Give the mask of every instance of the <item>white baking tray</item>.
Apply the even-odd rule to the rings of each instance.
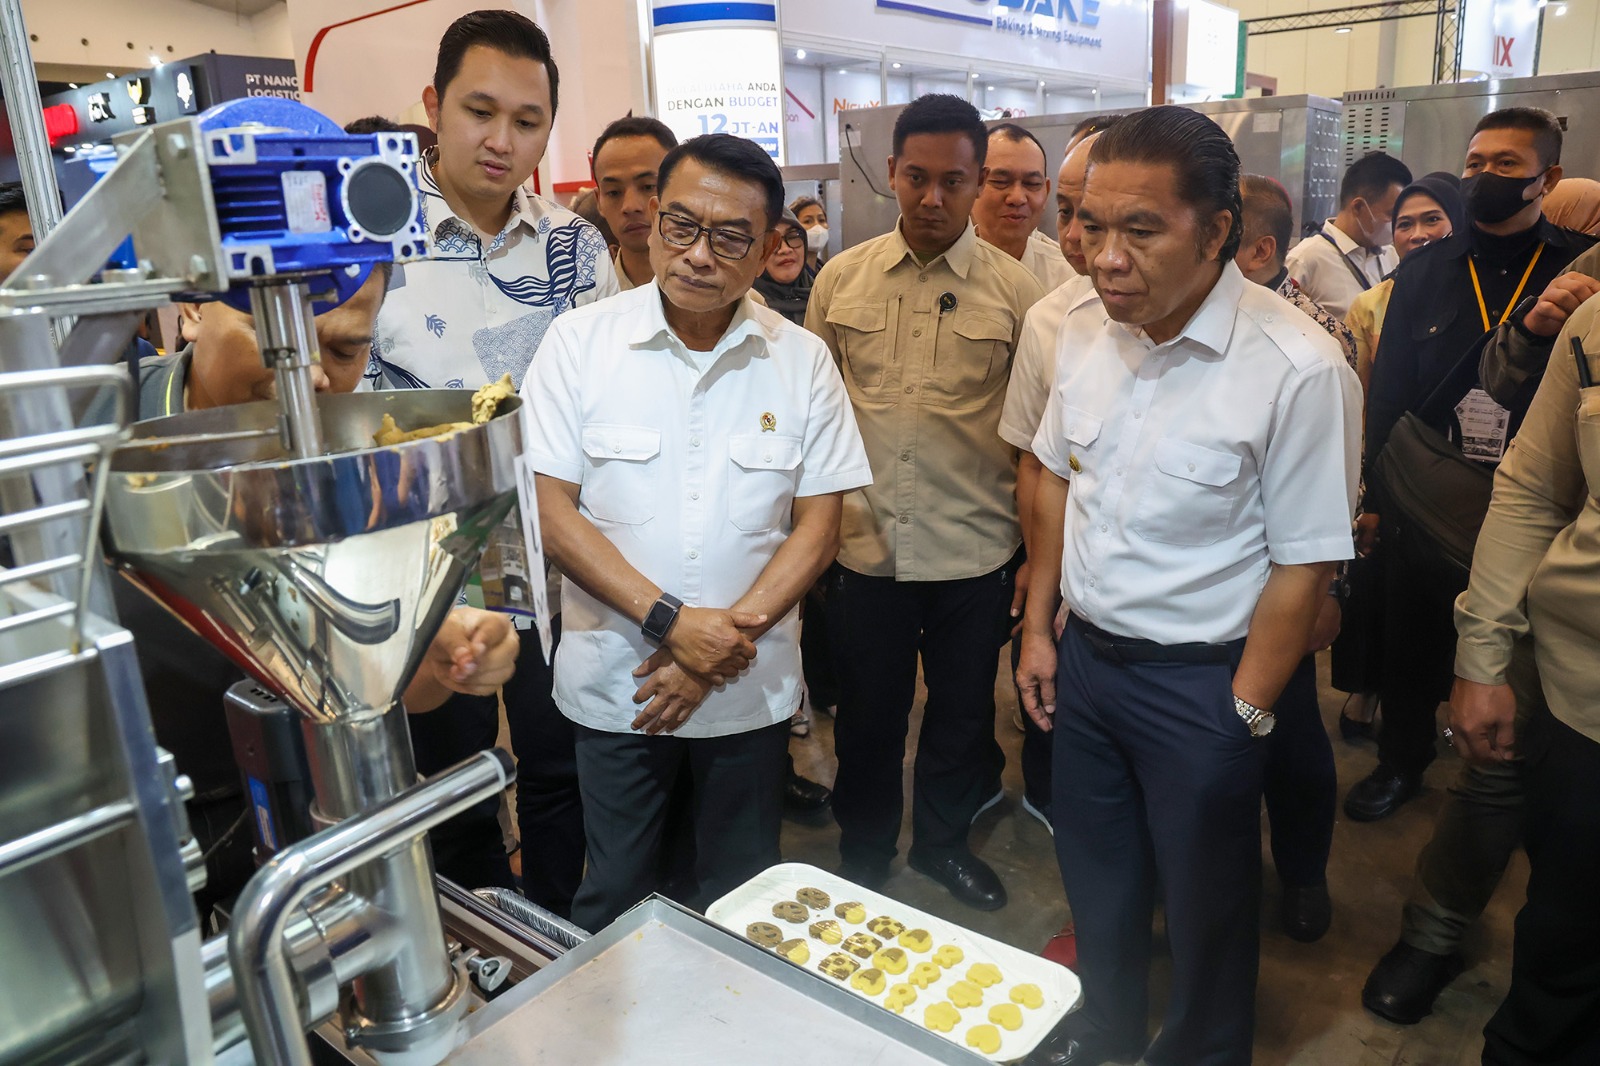
[[[819,980],[835,984],[887,1011],[882,1002],[890,989],[907,980],[917,962],[930,961],[938,946],[948,944],[961,948],[965,958],[942,973],[939,979],[917,992],[917,1001],[904,1008],[903,1017],[922,1026],[927,1006],[947,999],[952,986],[965,978],[973,964],[987,962],[1001,970],[1001,983],[985,989],[982,1005],[960,1009],[961,1021],[948,1033],[929,1030],[967,1049],[966,1036],[973,1026],[991,1024],[987,1014],[992,1006],[1011,1002],[1008,994],[1014,986],[1025,983],[1037,985],[1044,1001],[1040,1008],[1022,1010],[1022,1027],[1013,1032],[996,1025],[1001,1041],[998,1051],[985,1055],[994,1062],[1012,1062],[1029,1054],[1081,1000],[1081,987],[1075,974],[1064,967],[852,883],[836,875],[806,864],[782,864],[766,870],[708,907],[705,917],[743,937],[751,923],[766,922],[778,926],[786,938],[805,939],[811,958],[801,967]],[[871,997],[847,980],[835,980],[818,970],[819,962],[840,948],[813,937],[807,932],[812,921],[832,918],[844,934],[869,931],[867,923],[879,916],[891,917],[909,929],[925,929],[932,934],[933,950],[925,953],[907,951],[909,965],[904,975],[886,975],[885,992]],[[828,909],[813,910],[805,923],[793,924],[773,916],[774,903],[796,900],[796,892],[805,887],[820,889],[831,897]],[[834,906],[846,902],[861,902],[867,913],[863,923],[851,924],[834,914]],[[879,937],[885,947],[898,946],[894,937]]]

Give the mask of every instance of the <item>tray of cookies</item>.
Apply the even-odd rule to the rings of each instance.
[[[784,864],[768,869],[709,906],[705,917],[815,974],[998,1063],[1025,1057],[1079,1001],[1082,989],[1071,970],[859,886],[808,864]]]

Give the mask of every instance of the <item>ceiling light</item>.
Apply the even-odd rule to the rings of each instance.
[[[891,64],[892,69],[898,70],[902,68],[902,63],[897,61]]]
[[[1566,3],[1556,5],[1554,15],[1563,16],[1567,13],[1568,8]]]
[[[1339,34],[1348,34],[1352,32],[1352,27],[1347,26],[1336,27],[1335,32]]]
[[[841,69],[837,72],[841,75],[847,75],[849,70],[845,69]]]
[[[991,92],[995,91],[995,85],[986,85],[986,91]]]
[[[148,57],[152,66],[160,66],[162,63],[161,59],[156,55],[153,54]]]
[[[1046,82],[1041,79],[1038,83],[1038,87],[1043,90],[1046,86]]]
[[[116,77],[112,72],[108,71],[104,74],[107,79],[112,79]]]
[[[795,58],[798,60],[804,60],[807,55],[806,51],[803,49],[796,49]]]
[[[69,83],[69,88],[74,89],[78,89],[79,87],[78,83]]]

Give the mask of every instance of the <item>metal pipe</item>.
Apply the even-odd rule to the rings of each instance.
[[[252,878],[239,898],[228,940],[228,954],[246,1027],[258,1061],[269,1066],[311,1066],[285,934],[302,903],[319,887],[359,868],[509,785],[514,773],[511,757],[498,750],[482,753],[421,784],[412,787],[380,807],[360,813],[281,852]],[[413,915],[396,915],[410,934]],[[425,1014],[434,1004],[416,1004]],[[437,916],[437,903],[429,900],[431,911]]]
[[[591,934],[568,921],[538,906],[518,893],[502,888],[484,888],[475,890],[473,894],[510,917],[528,926],[540,934],[568,949],[574,948],[590,938]]]
[[[316,404],[311,368],[320,359],[308,287],[304,282],[289,280],[256,286],[250,290],[251,304],[263,362],[275,372],[278,402],[281,406],[286,447],[299,459],[324,455],[325,447]]]
[[[362,1040],[384,1046],[406,1031],[420,1010],[448,1000],[454,979],[445,945],[444,927],[437,902],[431,853],[421,838],[350,874],[350,887],[377,907],[403,921],[411,934],[385,965],[365,975],[356,999]],[[330,724],[303,721],[315,800],[313,818],[322,823],[337,823],[387,801],[415,779],[415,765],[404,713],[396,706],[375,717],[346,719]]]
[[[12,134],[20,180],[24,190],[35,240],[41,242],[62,218],[60,195],[53,169],[53,161],[26,28],[19,0],[0,0],[0,40],[4,54],[0,69],[0,93],[3,97]]]
[[[134,806],[129,801],[118,801],[101,806],[0,845],[0,877],[16,873],[25,868],[70,848],[79,846],[119,828],[131,821],[135,814]]]

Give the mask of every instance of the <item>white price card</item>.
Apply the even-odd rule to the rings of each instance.
[[[518,493],[529,575],[543,575],[546,571],[546,561],[543,553],[542,536],[536,500],[535,473],[525,453],[516,458]],[[538,577],[530,582],[535,621],[546,663],[551,664],[553,655],[553,634],[546,582]]]
[[[1507,445],[1510,414],[1508,410],[1497,403],[1483,389],[1472,389],[1455,408],[1461,430],[1461,451],[1467,458],[1496,464],[1503,456]]]

